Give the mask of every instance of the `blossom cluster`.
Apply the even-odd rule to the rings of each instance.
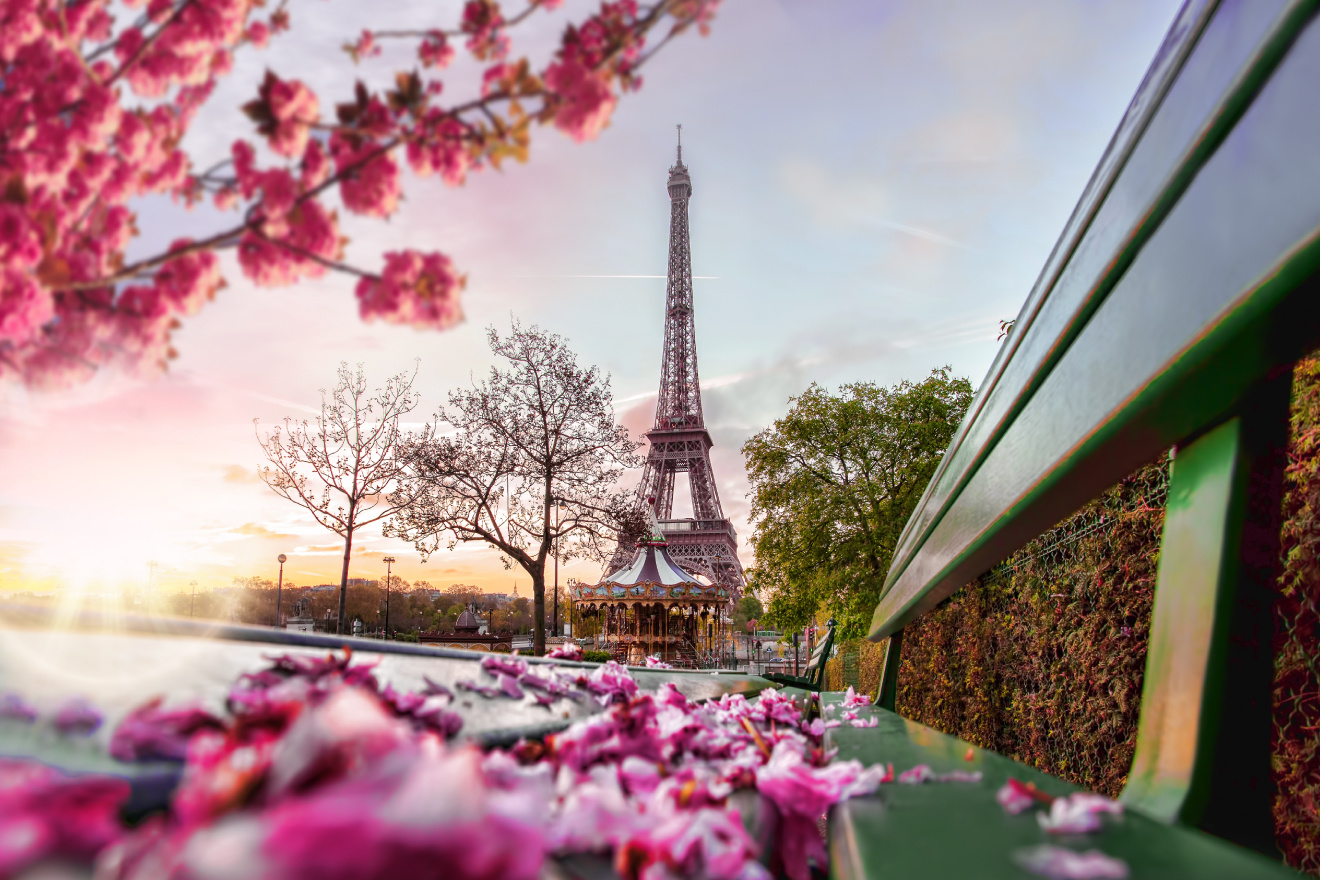
[[[135,370],[160,368],[173,356],[170,334],[224,286],[218,250],[234,249],[242,275],[259,286],[285,285],[338,270],[355,275],[360,316],[440,330],[459,322],[463,277],[444,254],[404,250],[386,253],[381,271],[365,271],[346,264],[339,216],[327,200],[334,194],[348,213],[384,219],[396,212],[403,194],[400,158],[419,176],[436,174],[448,185],[460,185],[472,170],[527,156],[530,123],[551,123],[577,141],[593,138],[607,125],[621,91],[637,88],[647,34],[667,21],[670,36],[695,24],[704,31],[719,0],[688,0],[643,6],[632,0],[609,2],[567,31],[553,58],[538,74],[527,58],[510,61],[509,29],[535,12],[557,9],[561,0],[529,0],[526,9],[509,17],[495,0],[467,0],[457,28],[361,35],[348,49],[354,61],[380,53],[378,37],[414,40],[422,72],[399,73],[393,90],[358,89],[327,118],[322,101],[306,82],[270,71],[245,109],[258,137],[234,140],[226,160],[202,171],[182,146],[190,128],[241,50],[263,49],[291,24],[283,3],[259,18],[263,4],[250,0],[89,0],[0,0],[0,377],[39,385],[75,383],[111,363]],[[127,249],[138,233],[134,204],[148,195],[165,195],[191,206],[205,199],[238,216],[200,239],[177,239],[160,253],[129,261]],[[480,96],[441,105],[441,72],[454,60],[456,36],[484,71]]]
[[[96,860],[96,876],[121,880],[152,877],[301,877],[448,876],[534,880],[548,858],[574,853],[605,855],[628,880],[704,877],[713,880],[760,880],[776,873],[803,880],[826,859],[818,823],[832,803],[871,792],[893,778],[893,767],[863,768],[857,761],[833,761],[805,721],[803,705],[774,690],[751,701],[738,694],[697,705],[668,683],[652,693],[641,691],[627,669],[611,662],[594,668],[532,665],[517,657],[488,657],[481,665],[481,681],[456,684],[494,700],[529,691],[547,700],[597,701],[605,710],[544,739],[486,751],[454,739],[461,728],[449,687],[428,680],[423,691],[405,693],[378,682],[371,665],[332,655],[324,658],[284,656],[235,683],[221,716],[194,707],[168,708],[155,699],[129,714],[113,731],[110,751],[122,761],[181,760],[183,773],[167,809],[128,831],[116,816],[129,791],[122,781],[92,777],[74,779],[19,761],[0,765],[0,877],[15,874],[41,859]],[[755,840],[734,803],[763,811],[774,839]]]

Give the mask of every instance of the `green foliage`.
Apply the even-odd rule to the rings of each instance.
[[[1276,839],[1289,865],[1313,873],[1320,872],[1320,737],[1316,733],[1320,728],[1320,637],[1320,357],[1302,360],[1295,369],[1291,438],[1285,479],[1284,524],[1281,535],[1284,567],[1276,610],[1275,645],[1274,742],[1273,754],[1274,780],[1280,794],[1275,802]]]
[[[609,651],[595,650],[585,650],[583,659],[587,662],[603,663],[613,659],[613,655]]]
[[[744,632],[748,620],[759,620],[764,614],[763,606],[755,594],[747,593],[736,605],[732,617],[731,625],[734,632]]]
[[[752,437],[743,447],[752,493],[753,545],[758,565],[749,573],[751,587],[770,600],[764,622],[787,632],[809,624],[822,606],[840,623],[840,639],[864,636],[900,534],[952,438],[970,402],[973,388],[966,379],[954,378],[946,366],[918,383],[904,381],[888,389],[871,383],[844,384],[837,395],[813,384],[772,427]]]
[[[1133,757],[1167,481],[1167,463],[1161,462],[1140,470],[906,629],[898,683],[898,708],[901,714],[1107,795],[1116,796],[1125,784]]]

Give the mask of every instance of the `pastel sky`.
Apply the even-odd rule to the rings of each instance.
[[[621,420],[636,433],[652,424],[662,338],[663,278],[588,277],[664,275],[668,232],[666,169],[673,159],[674,124],[680,122],[694,189],[691,214],[696,309],[704,400],[721,500],[742,536],[744,565],[752,563],[741,443],[785,412],[790,398],[811,384],[916,379],[945,364],[979,384],[996,350],[997,321],[1015,316],[1174,15],[1175,0],[910,0],[725,0],[710,36],[678,39],[648,66],[642,91],[622,98],[611,125],[597,141],[578,146],[550,128],[535,131],[531,162],[473,176],[461,190],[409,177],[404,208],[388,222],[347,219],[350,260],[374,267],[383,251],[404,246],[445,251],[469,276],[463,326],[440,334],[359,321],[347,276],[271,291],[247,285],[226,255],[230,286],[175,336],[179,355],[165,375],[147,379],[108,374],[70,392],[36,394],[0,387],[0,591],[57,589],[108,592],[144,586],[153,559],[157,589],[226,587],[236,575],[276,576],[276,554],[288,553],[285,576],[301,585],[338,581],[340,541],[260,483],[254,425],[311,416],[341,361],[360,363],[372,381],[420,363],[421,419],[430,415],[447,391],[489,367],[483,329],[517,318],[567,336],[583,360],[609,371]],[[251,128],[238,110],[267,68],[311,82],[327,105],[347,95],[356,76],[378,83],[411,60],[394,51],[355,69],[338,47],[363,27],[444,26],[457,18],[458,0],[292,0],[293,31],[263,53],[245,53],[189,137],[199,165],[227,155],[229,142]],[[415,551],[374,531],[360,541],[352,576],[379,577],[391,552],[403,577],[527,594],[528,578],[502,569],[497,554],[472,544],[422,563]],[[156,199],[139,205],[140,253],[224,222],[210,209],[188,212]],[[554,17],[533,21],[513,45],[544,59],[567,19],[591,7],[572,1]],[[457,69],[446,93],[470,94],[473,71]],[[595,578],[599,567],[583,562],[563,568],[562,577]]]

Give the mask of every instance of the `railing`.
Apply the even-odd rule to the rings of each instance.
[[[659,525],[663,533],[687,532],[719,532],[724,531],[736,537],[736,532],[730,523],[726,520],[707,520],[684,519],[680,520],[660,520]]]

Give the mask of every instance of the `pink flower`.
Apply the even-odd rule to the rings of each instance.
[[[53,720],[53,725],[58,732],[65,735],[82,736],[90,735],[100,728],[104,718],[101,712],[85,699],[73,698],[65,702],[59,707]]]
[[[45,860],[90,861],[100,850],[124,834],[119,819],[119,808],[129,795],[129,785],[122,780],[103,777],[69,777],[36,762],[0,759],[0,876],[15,877],[30,865]]]
[[[843,703],[843,708],[851,710],[871,705],[871,697],[868,695],[860,695],[855,692],[854,687],[850,685],[847,689]]]
[[[303,83],[297,80],[282,80],[268,72],[259,93],[270,114],[270,122],[262,128],[262,133],[267,135],[271,149],[282,156],[293,157],[302,155],[307,145],[311,125],[319,121],[319,102],[315,94]]]
[[[606,80],[576,61],[562,61],[547,68],[544,78],[548,89],[556,95],[559,101],[554,120],[556,127],[579,142],[596,138],[607,124],[617,101]]]
[[[224,725],[217,717],[197,707],[168,710],[161,710],[162,698],[157,698],[132,711],[116,728],[111,738],[108,750],[110,755],[119,761],[130,762],[164,760],[182,761],[186,758],[189,741],[194,734],[203,729],[222,730]]]
[[[1127,863],[1094,850],[1081,853],[1050,845],[1042,845],[1016,852],[1013,857],[1017,864],[1030,872],[1055,880],[1121,880],[1129,875]]]
[[[559,647],[554,649],[546,654],[547,658],[572,660],[581,660],[584,653],[580,645],[574,642],[567,642]]]
[[[481,661],[481,668],[486,672],[493,675],[501,673],[515,677],[525,674],[528,670],[527,661],[512,657],[507,658],[492,654]]]
[[[582,683],[587,688],[597,694],[602,704],[606,705],[614,701],[627,701],[637,692],[637,685],[627,670],[611,659],[593,670]]]
[[[855,728],[873,728],[878,726],[878,718],[873,717],[868,720],[856,719],[850,720],[850,724]]]
[[[253,45],[258,48],[264,48],[268,45],[271,35],[271,29],[265,22],[259,21],[255,21],[249,24],[246,35],[247,40]]]
[[[646,657],[645,661],[645,665],[647,668],[670,669],[674,668],[671,664],[665,663],[661,661],[659,655],[651,655]]]
[[[466,45],[468,49],[479,60],[504,57],[508,49],[508,41],[502,31],[504,20],[500,12],[498,3],[493,0],[468,0],[464,7],[460,30],[470,35]]]
[[[445,68],[451,63],[455,55],[454,49],[450,46],[444,33],[440,31],[431,31],[418,45],[418,57],[424,67]]]
[[[0,697],[0,720],[15,721],[29,724],[35,721],[37,717],[36,709],[17,694],[7,693]]]
[[[365,319],[381,318],[389,322],[435,329],[447,329],[463,319],[458,296],[465,280],[455,274],[449,258],[439,254],[423,254],[410,250],[385,253],[385,267],[380,278],[362,278],[356,289],[361,317]]]
[[[376,217],[386,217],[396,211],[401,192],[398,166],[377,142],[368,139],[350,138],[337,132],[330,138],[330,150],[338,171],[344,175],[340,184],[340,193],[346,207],[353,212]]]
[[[1048,814],[1038,814],[1037,819],[1042,829],[1053,834],[1086,833],[1097,831],[1101,826],[1101,814],[1121,815],[1123,805],[1097,794],[1081,792],[1065,797],[1054,798]]]
[[[996,795],[996,799],[1007,812],[1015,815],[1020,813],[1040,802],[1037,791],[1033,787],[1029,787],[1015,779],[1010,778],[1004,786],[999,789]]]
[[[380,56],[381,48],[376,44],[373,33],[369,30],[363,29],[357,41],[344,47],[356,63],[363,58]]]
[[[676,813],[645,833],[626,840],[617,849],[615,862],[617,874],[629,880],[660,880],[677,876],[703,877],[709,880],[752,880],[756,878],[769,878],[769,874],[755,861],[756,848],[735,811],[723,809],[701,809]]]
[[[6,340],[16,344],[23,344],[35,339],[42,327],[49,323],[55,316],[54,302],[50,294],[32,276],[29,271],[0,266],[0,340]]]
[[[461,184],[471,164],[471,158],[465,139],[466,129],[459,121],[437,113],[430,114],[429,118],[417,127],[415,135],[407,142],[406,151],[408,163],[419,176],[427,176],[434,172],[438,173],[447,184],[454,186]]]

